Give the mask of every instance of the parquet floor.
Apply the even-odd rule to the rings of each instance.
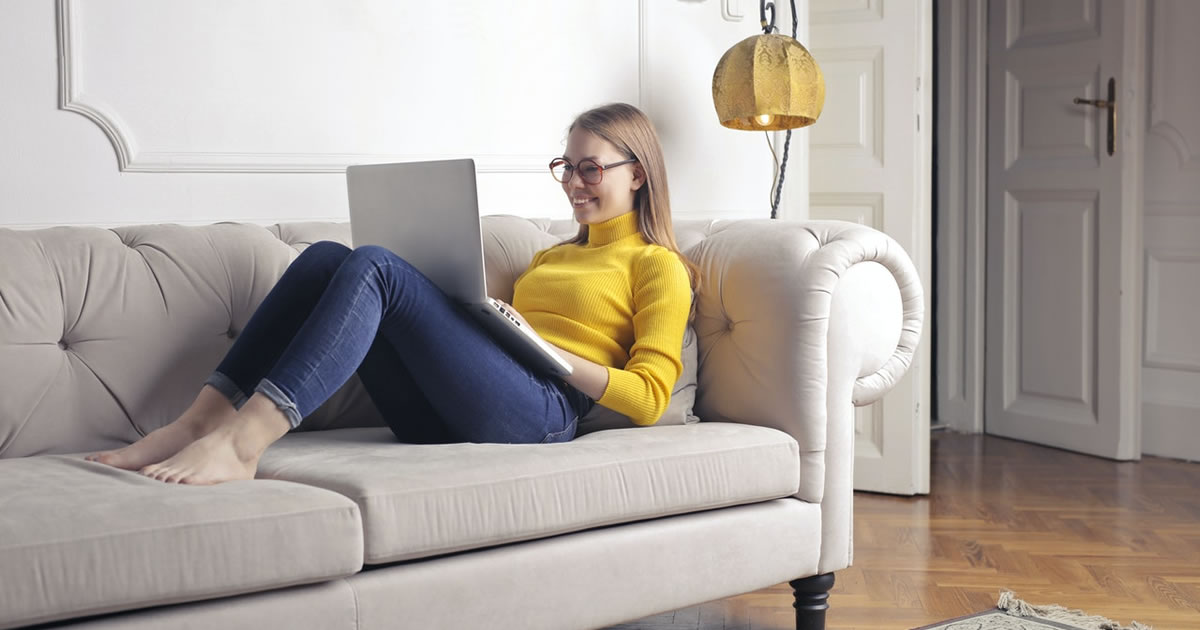
[[[1055,603],[1127,623],[1134,619],[1160,630],[1200,630],[1200,464],[1148,457],[1137,463],[1121,463],[989,436],[936,433],[932,443],[931,495],[907,499],[859,492],[855,498],[855,566],[837,573],[828,616],[829,629],[907,629],[993,607],[1000,590],[1006,587],[1031,604]],[[614,627],[625,630],[793,630],[790,587],[783,585]]]

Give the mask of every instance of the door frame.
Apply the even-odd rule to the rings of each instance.
[[[937,199],[934,208],[937,236],[935,244],[935,338],[937,358],[934,365],[935,418],[952,430],[970,433],[984,433],[986,214],[987,188],[987,66],[988,35],[987,0],[937,0],[935,7],[938,50],[935,61],[937,69]],[[1148,0],[1122,1],[1125,45],[1118,113],[1120,140],[1125,146],[1122,167],[1122,231],[1130,236],[1122,245],[1121,316],[1136,332],[1120,347],[1121,416],[1136,420],[1122,424],[1121,439],[1127,458],[1141,457],[1141,390],[1144,334],[1143,315],[1144,293],[1142,215],[1148,67]]]
[[[938,46],[936,65],[936,198],[934,209],[936,229],[934,270],[935,286],[935,313],[934,410],[936,420],[953,430],[968,433],[983,433],[985,311],[987,127],[987,9],[985,0],[938,0],[936,6],[936,35]]]

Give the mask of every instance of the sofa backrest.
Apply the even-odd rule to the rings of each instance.
[[[350,244],[348,224],[296,223],[265,227],[228,223],[207,226],[145,225],[117,228],[61,227],[32,231],[0,230],[0,422],[0,458],[97,450],[124,445],[178,417],[285,268],[310,243],[324,239]],[[491,215],[483,219],[489,290],[496,297],[510,301],[512,284],[537,251],[574,235],[575,223]],[[739,310],[718,298],[698,301],[697,324],[701,362],[696,413],[705,420],[704,390],[737,387],[741,381],[717,369],[705,370],[704,359],[711,354],[734,366],[754,365],[755,357],[737,356],[740,344],[730,343],[731,313]],[[703,281],[717,297],[737,288],[720,283],[748,281],[755,270],[721,268],[721,256],[702,247],[709,234],[737,221],[718,222],[685,220],[674,223],[679,245],[710,277]],[[384,424],[354,379],[301,426],[306,430]],[[763,391],[718,394],[723,401],[734,395],[760,397]],[[754,417],[718,419],[760,423]],[[823,436],[813,436],[813,445],[818,452]]]

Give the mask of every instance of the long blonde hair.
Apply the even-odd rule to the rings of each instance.
[[[568,134],[578,127],[597,135],[612,144],[628,159],[636,159],[646,175],[646,182],[635,193],[634,210],[637,214],[639,230],[645,241],[667,248],[678,256],[688,271],[691,287],[694,292],[699,284],[699,270],[680,250],[675,239],[671,217],[668,185],[664,159],[657,132],[648,117],[636,107],[623,103],[611,103],[581,113],[568,128]],[[563,244],[585,244],[588,240],[588,224],[582,224],[576,236]]]

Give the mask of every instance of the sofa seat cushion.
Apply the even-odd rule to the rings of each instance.
[[[761,427],[728,423],[700,423],[691,425],[657,426],[598,431],[566,443],[533,445],[481,444],[415,445],[398,443],[388,429],[364,428],[290,434],[269,448],[260,462],[259,476],[322,487],[344,495],[359,505],[364,523],[365,564],[382,564],[531,539],[607,525],[786,497],[796,492],[800,475],[797,443],[783,432]]]
[[[0,461],[0,628],[311,583],[353,574],[362,568],[362,529],[358,507],[346,497],[318,488],[279,481],[242,481],[209,486],[168,484],[102,464],[85,461],[82,455],[45,455]]]

